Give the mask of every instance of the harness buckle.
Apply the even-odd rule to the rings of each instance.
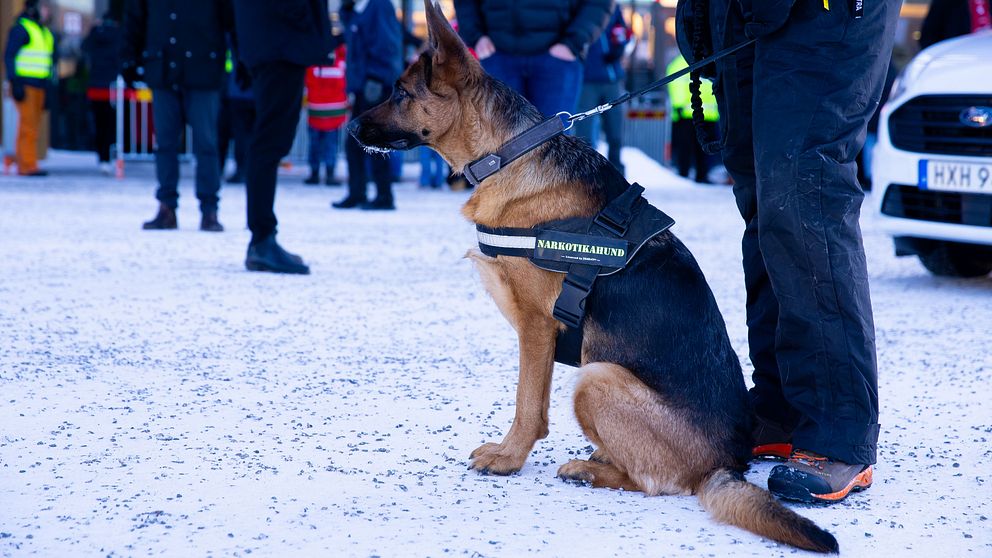
[[[607,208],[602,211],[593,219],[593,223],[611,232],[617,236],[622,238],[626,234],[629,224],[629,219],[617,219],[607,213]]]
[[[562,284],[562,289],[556,301],[553,311],[553,316],[568,327],[575,328],[580,327],[585,311],[585,301],[589,294],[596,277],[595,273],[588,277],[568,272]]]

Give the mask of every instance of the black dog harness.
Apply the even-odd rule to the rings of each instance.
[[[578,217],[544,223],[533,228],[498,228],[476,225],[480,250],[490,257],[505,256],[526,257],[539,268],[565,274],[561,292],[555,303],[553,317],[568,327],[556,337],[555,361],[572,366],[579,366],[581,361],[582,325],[586,311],[586,300],[593,288],[597,277],[617,273],[627,266],[646,243],[671,227],[675,223],[672,218],[649,203],[642,195],[644,188],[635,183],[607,204],[600,213],[590,218]]]

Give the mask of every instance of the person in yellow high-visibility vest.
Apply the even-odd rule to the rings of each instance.
[[[24,11],[10,30],[4,57],[7,77],[18,110],[19,120],[16,148],[17,173],[23,176],[45,176],[46,172],[38,168],[37,144],[44,106],[46,88],[53,75],[54,55],[54,39],[52,34],[43,24],[48,15],[48,6],[38,0],[26,0]]]
[[[695,181],[699,183],[708,183],[707,177],[710,166],[706,155],[697,139],[692,119],[690,84],[690,75],[686,75],[668,84],[668,94],[671,102],[672,118],[672,148],[677,170],[680,176],[689,177],[690,166],[695,168]],[[700,96],[703,105],[705,121],[714,125],[718,120],[718,110],[711,83],[705,79],[701,79]],[[679,55],[667,67],[666,74],[671,74],[688,66],[683,56]]]

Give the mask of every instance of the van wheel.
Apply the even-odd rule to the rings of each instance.
[[[982,277],[992,272],[992,259],[973,247],[968,245],[949,242],[940,242],[933,250],[919,256],[921,263],[933,274],[939,276],[968,278],[973,277]]]

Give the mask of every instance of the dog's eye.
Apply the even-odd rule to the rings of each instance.
[[[401,87],[397,86],[394,91],[394,97],[397,102],[401,101],[405,99],[412,98],[410,94],[406,90]]]

